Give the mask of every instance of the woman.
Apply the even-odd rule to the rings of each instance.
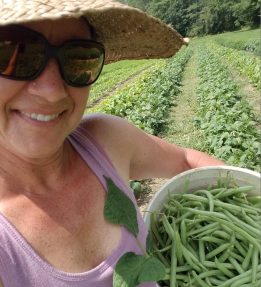
[[[104,218],[103,211],[107,193],[106,177],[111,179],[133,202],[133,196],[128,187],[128,180],[157,177],[169,178],[187,169],[208,165],[218,165],[222,162],[198,151],[178,147],[141,131],[126,121],[117,117],[95,114],[82,118],[92,83],[98,79],[104,61],[109,62],[126,58],[146,58],[167,57],[173,55],[183,43],[182,38],[175,31],[140,11],[112,1],[45,1],[44,5],[36,1],[6,1],[1,1],[0,34],[0,237],[0,269],[1,287],[61,286],[88,286],[103,287],[112,286],[113,269],[121,256],[130,250],[138,254],[142,252],[130,232],[120,225],[113,224]],[[145,244],[147,232],[137,208],[139,227],[138,239]],[[139,286],[156,286],[152,281]],[[17,45],[22,47],[17,53]]]

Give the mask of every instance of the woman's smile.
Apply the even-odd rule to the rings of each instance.
[[[19,110],[15,111],[21,118],[34,124],[41,124],[45,125],[50,124],[56,124],[60,119],[61,121],[62,116],[65,112],[66,111],[56,112],[38,112],[18,111]]]

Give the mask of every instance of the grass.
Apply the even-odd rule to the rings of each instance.
[[[198,105],[196,98],[195,93],[198,83],[198,79],[196,75],[196,67],[195,56],[192,56],[187,65],[185,69],[182,84],[182,92],[178,95],[177,99],[177,103],[171,110],[169,117],[169,124],[166,131],[160,135],[169,142],[174,143],[180,146],[197,149],[200,150],[204,150],[204,136],[200,131],[196,129],[193,122],[196,112]]]
[[[260,42],[261,36],[261,29],[254,29],[252,30],[242,30],[230,32],[227,32],[215,35],[208,35],[208,36],[192,38],[191,41],[193,43],[203,42],[211,40],[220,40],[225,39],[223,40],[238,41],[244,41],[246,42],[250,40],[259,40]]]
[[[237,41],[239,40],[246,41],[254,39],[260,39],[260,34],[261,30],[259,29],[255,29],[251,30],[243,30],[231,32],[224,33],[213,36],[211,37],[216,38],[227,39],[233,41],[233,40]]]

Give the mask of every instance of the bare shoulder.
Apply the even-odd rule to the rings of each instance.
[[[129,166],[133,151],[133,145],[130,143],[133,139],[135,133],[133,130],[138,129],[123,119],[115,116],[102,114],[93,114],[84,118],[81,124],[92,136],[101,146],[107,154],[111,160],[115,167],[123,177],[127,180],[129,173]]]
[[[129,125],[131,125],[124,119],[116,116],[98,113],[97,113],[86,116],[83,120],[82,123],[89,131],[97,136],[102,136],[107,129],[107,132],[104,134],[107,136],[113,132],[118,132],[123,126],[125,127]],[[110,129],[110,133],[108,133],[108,127]],[[102,134],[100,133],[103,132]]]
[[[173,161],[179,170],[183,164],[184,158],[182,149],[170,144],[159,138],[148,134],[127,121],[127,120],[114,116],[101,114],[92,114],[84,119],[82,124],[100,144],[109,156],[112,162],[118,171],[126,180],[133,179],[160,177],[168,177],[172,175],[173,171]]]
[[[82,124],[86,129],[106,150],[115,148],[117,151],[120,146],[124,146],[125,149],[127,143],[128,145],[129,139],[126,135],[133,132],[130,131],[136,128],[126,120],[116,116],[101,114],[92,114],[92,115],[85,117]],[[127,152],[126,148],[124,152]]]

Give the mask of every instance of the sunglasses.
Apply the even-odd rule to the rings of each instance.
[[[54,57],[57,61],[61,76],[68,85],[75,87],[85,87],[94,83],[98,78],[102,70],[104,64],[105,54],[104,46],[100,43],[91,40],[75,39],[67,41],[58,46],[51,45],[43,35],[33,30],[17,25],[11,25],[9,26],[0,26],[0,76],[9,79],[27,81],[36,79],[44,70],[49,59]]]

